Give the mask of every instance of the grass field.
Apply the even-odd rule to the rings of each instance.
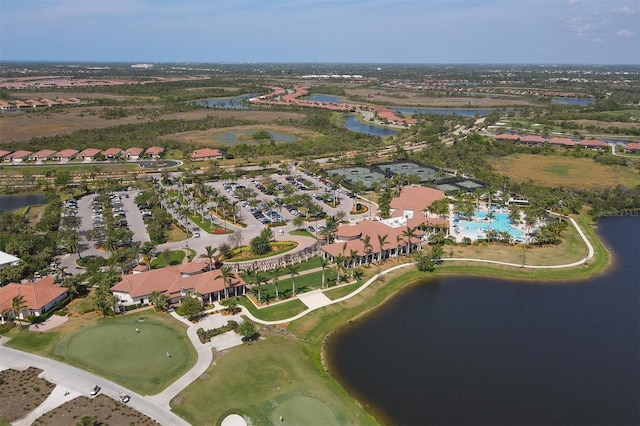
[[[330,378],[318,374],[309,361],[309,356],[297,340],[269,334],[265,339],[235,348],[229,353],[217,359],[207,372],[172,401],[172,410],[194,425],[219,424],[226,415],[235,413],[248,417],[253,425],[278,425],[280,416],[284,418],[284,424],[309,425],[372,424],[371,418],[354,404],[344,393],[335,392]],[[208,394],[211,398],[202,398]]]
[[[567,186],[587,188],[604,187],[613,187],[620,184],[632,187],[640,184],[640,174],[626,167],[620,166],[608,166],[597,163],[591,159],[567,157],[519,154],[501,158],[492,164],[497,172],[510,177],[514,181],[520,182],[530,180],[541,185],[552,186]]]
[[[177,265],[182,263],[186,255],[185,250],[174,250],[169,253],[169,257],[166,259],[164,252],[159,254],[151,263],[151,268],[154,269],[158,268],[162,268],[168,265]]]

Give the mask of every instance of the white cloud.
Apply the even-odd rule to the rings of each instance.
[[[580,1],[578,0],[567,0],[567,4],[569,5],[573,5],[578,3]]]
[[[622,6],[622,7],[615,9],[614,8],[614,13],[622,15],[626,15],[628,16],[635,15],[637,11],[627,6]]]
[[[629,37],[634,36],[635,34],[634,32],[627,30],[623,30],[620,30],[615,33],[616,36]]]

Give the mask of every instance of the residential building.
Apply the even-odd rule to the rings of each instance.
[[[4,161],[6,162],[15,163],[19,163],[28,160],[32,153],[31,151],[19,150],[5,156],[4,157]]]
[[[635,142],[633,143],[628,143],[624,146],[624,150],[627,152],[634,153],[640,153],[640,143]],[[0,153],[0,157],[2,156]]]
[[[55,283],[55,278],[52,276],[48,276],[38,281],[22,283],[12,283],[0,288],[0,322],[3,323],[7,320],[14,318],[13,301],[15,297],[21,298],[22,304],[22,308],[18,315],[18,319],[24,319],[30,315],[39,316],[48,312],[60,301],[64,300],[68,295],[67,289]]]
[[[52,158],[61,162],[67,162],[71,160],[77,156],[79,152],[79,150],[73,149],[66,149],[56,153]]]
[[[191,158],[192,160],[199,161],[214,159],[222,159],[223,157],[221,150],[208,148],[196,150],[192,153]]]
[[[131,147],[124,151],[124,154],[127,159],[132,160],[138,160],[144,151],[142,148],[135,147]]]
[[[122,149],[114,147],[112,147],[102,152],[102,155],[107,159],[115,159],[121,156],[122,154]]]
[[[78,156],[81,159],[85,161],[92,161],[101,154],[101,151],[97,149],[91,148],[87,148],[79,153]]]
[[[145,156],[153,159],[157,159],[160,158],[162,154],[163,154],[165,149],[163,147],[153,146],[148,148],[145,152]]]
[[[43,149],[33,154],[29,157],[31,161],[38,161],[40,162],[50,160],[56,153],[56,151],[48,149]]]
[[[608,149],[609,145],[605,142],[598,140],[594,139],[588,140],[590,139],[585,139],[580,141],[580,145],[588,149],[600,151],[598,150],[604,150]]]
[[[553,146],[568,147],[574,147],[576,143],[572,140],[568,138],[556,137],[554,137],[549,140],[549,144]]]

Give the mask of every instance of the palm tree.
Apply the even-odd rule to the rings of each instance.
[[[340,275],[343,267],[346,260],[345,256],[343,254],[339,254],[333,258],[336,265],[336,269],[337,275],[336,283],[339,284],[340,282]]]
[[[325,258],[321,258],[320,261],[320,266],[322,269],[322,277],[321,288],[325,288],[325,281],[326,283],[325,274],[325,270],[329,263]]]
[[[164,310],[167,306],[169,301],[167,296],[165,293],[158,291],[153,291],[150,296],[150,301],[153,306],[154,306],[156,311],[160,311]]]
[[[415,228],[408,227],[402,232],[402,236],[406,238],[408,242],[408,252],[410,255],[411,251],[411,240],[412,238],[416,238]]]
[[[351,278],[353,278],[357,260],[358,260],[360,256],[359,255],[357,250],[351,248],[349,258],[351,262]]]
[[[81,250],[81,238],[79,233],[75,230],[70,230],[66,236],[67,242],[67,249],[72,253],[76,252],[78,254],[78,258],[81,259],[80,248]]]
[[[279,278],[283,270],[284,269],[280,266],[276,265],[271,271],[271,275],[274,283],[276,300],[279,300],[279,294],[278,290]]]
[[[210,272],[213,268],[213,261],[214,255],[217,250],[217,248],[213,248],[212,246],[205,246],[206,254],[207,259],[208,257],[209,263],[209,270]]]
[[[118,240],[112,237],[108,237],[105,243],[105,248],[112,254],[114,254],[118,249]]]
[[[363,240],[362,238],[363,243],[363,247],[366,254],[367,263],[369,263],[369,255],[373,249],[373,247],[371,243],[371,236],[369,235],[364,235]]]
[[[155,247],[152,243],[148,242],[146,242],[140,246],[138,251],[143,257],[143,262],[147,265],[147,269],[150,270],[151,258],[153,254],[155,251]]]
[[[268,277],[265,273],[261,272],[258,272],[255,277],[255,282],[258,288],[258,305],[262,304],[261,303],[261,287],[262,285],[267,283],[268,281]]]
[[[299,274],[298,269],[299,271],[299,266],[297,265],[290,264],[286,266],[286,268],[287,272],[291,275],[292,283],[292,297],[296,294],[295,285],[295,276]]]
[[[388,235],[384,234],[386,235],[377,235],[379,246],[380,252],[378,261],[380,262],[382,259],[382,254],[384,250],[384,246],[387,244],[387,239]]]
[[[24,298],[22,295],[18,295],[12,298],[12,310],[14,315],[14,319],[18,321],[22,324],[21,320],[19,318],[21,311],[24,309],[25,305]]]
[[[228,286],[230,287],[231,280],[234,276],[234,273],[232,272],[230,267],[222,267],[220,270],[221,272],[222,273],[213,280],[222,279],[223,281],[225,293],[225,299],[229,298],[228,293]]]

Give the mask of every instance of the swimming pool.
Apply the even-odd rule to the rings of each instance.
[[[521,230],[511,225],[509,218],[509,213],[504,210],[502,211],[494,211],[494,216],[491,222],[487,219],[488,212],[484,211],[474,211],[474,218],[468,219],[462,216],[454,220],[454,236],[463,238],[467,237],[474,241],[477,240],[485,239],[487,231],[490,229],[500,232],[507,232],[517,241],[524,241],[524,232]]]

